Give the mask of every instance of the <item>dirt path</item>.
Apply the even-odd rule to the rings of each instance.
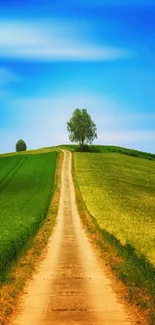
[[[75,202],[75,196],[73,182],[71,172],[71,153],[65,151],[62,172],[61,192],[59,209],[57,223],[55,230],[48,244],[48,252],[37,273],[33,280],[29,284],[24,295],[21,312],[12,323],[14,325],[55,325],[74,324],[93,325],[97,324],[112,325],[131,325],[131,322],[123,307],[117,300],[117,298],[112,289],[111,283],[99,264],[90,244],[81,225]]]

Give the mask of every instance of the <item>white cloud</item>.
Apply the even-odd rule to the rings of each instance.
[[[20,59],[41,60],[48,60],[46,61],[55,60],[55,61],[62,60],[85,60],[89,61],[98,60],[117,60],[132,57],[134,54],[128,50],[111,46],[112,45],[101,46],[90,40],[84,36],[84,31],[79,32],[78,29],[81,30],[79,26],[73,24],[70,29],[66,27],[65,23],[60,21],[51,23],[39,22],[33,23],[29,21],[27,22],[18,22],[2,21],[0,24],[0,57]]]
[[[153,130],[140,130],[134,131],[130,130],[122,131],[124,130],[119,131],[115,130],[112,132],[107,132],[109,131],[103,132],[99,132],[98,136],[98,140],[103,143],[107,143],[112,144],[120,142],[118,143],[124,143],[145,142],[151,141],[155,141],[155,131]]]
[[[155,121],[155,113],[124,113],[122,112],[121,114],[116,112],[115,114],[106,114],[105,116],[103,115],[98,115],[96,118],[99,123],[99,121],[104,123],[106,123],[104,124],[115,122],[119,122],[123,123],[125,121],[131,122],[136,121],[142,121],[151,120]]]

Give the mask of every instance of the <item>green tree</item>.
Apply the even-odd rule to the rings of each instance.
[[[19,139],[16,144],[16,150],[17,152],[22,151],[26,151],[27,150],[27,146],[24,140],[20,139]]]
[[[92,143],[95,138],[97,138],[97,129],[95,124],[92,120],[86,109],[83,109],[81,110],[77,108],[78,109],[75,109],[70,120],[67,123],[67,129],[69,133],[69,138],[71,142],[74,142],[79,143],[80,147],[83,148],[84,148],[84,146]]]

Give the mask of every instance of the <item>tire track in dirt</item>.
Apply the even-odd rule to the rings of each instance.
[[[75,197],[74,186],[71,173],[72,157],[70,152],[64,150],[64,158],[61,177],[61,189],[58,216],[55,230],[49,241],[47,253],[45,258],[42,262],[38,271],[33,280],[29,282],[21,304],[22,308],[20,313],[12,323],[14,325],[63,325],[72,324],[93,325],[97,324],[112,325],[131,325],[131,319],[125,310],[123,305],[119,303],[115,294],[112,289],[112,285],[110,280],[102,269],[98,262],[94,252],[81,224],[75,201]]]

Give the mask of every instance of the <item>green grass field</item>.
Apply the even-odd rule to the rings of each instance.
[[[0,281],[3,280],[7,270],[13,261],[17,258],[28,241],[30,239],[34,236],[47,213],[54,186],[54,178],[57,159],[57,152],[50,152],[50,153],[31,155],[17,155],[8,157],[0,158],[0,206],[1,210],[0,217]]]
[[[59,147],[47,147],[38,149],[24,151],[14,152],[4,153],[0,154],[0,158],[10,157],[15,156],[22,156],[20,155],[24,156],[37,154],[46,153],[52,152],[55,151],[53,152],[57,151],[57,148]]]
[[[142,254],[155,266],[155,217],[154,213],[155,203],[155,162],[140,158],[130,157],[116,153],[108,153],[102,154],[94,153],[75,153],[74,161],[75,163],[75,174],[83,197],[87,207],[91,214],[97,221],[99,226],[115,236],[120,241],[122,245],[129,244],[136,249],[136,252],[138,256]]]

